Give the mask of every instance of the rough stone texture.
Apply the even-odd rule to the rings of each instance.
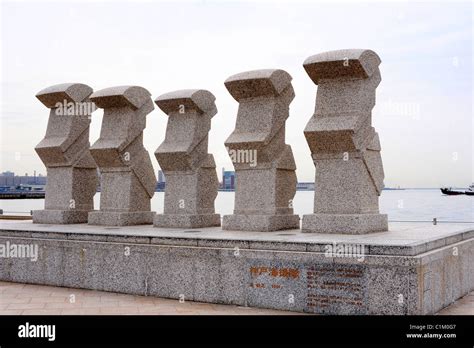
[[[98,181],[97,178],[96,165],[89,151],[89,127],[92,108],[80,108],[75,106],[85,105],[89,102],[88,98],[93,91],[91,87],[77,83],[70,83],[51,86],[42,90],[36,96],[46,107],[51,108],[45,138],[34,148],[47,168],[48,181],[46,186],[45,209],[33,211],[33,222],[38,223],[70,224],[87,222],[88,213],[93,209],[93,197],[96,191]]]
[[[285,144],[285,122],[289,115],[289,106],[294,97],[294,92],[291,82],[291,76],[283,70],[256,70],[233,75],[225,81],[225,85],[229,92],[239,104],[236,127],[225,143],[234,166],[236,173],[234,215],[223,216],[223,230],[268,231],[299,228],[299,217],[293,214],[292,201],[296,191],[296,168],[291,147]]]
[[[215,213],[214,202],[217,195],[218,181],[213,154],[208,154],[208,134],[211,128],[211,119],[217,112],[214,95],[207,90],[180,90],[159,96],[155,101],[159,108],[169,116],[165,139],[156,151],[155,155],[166,178],[166,184],[164,206],[164,213],[154,216],[154,227],[171,227],[194,228],[213,226],[220,226],[220,215]]]
[[[312,157],[316,168],[315,187],[314,214],[303,216],[302,227],[303,232],[359,234],[388,230],[387,216],[379,213],[378,198],[383,187],[384,174],[380,152],[381,149],[378,134],[371,125],[371,111],[375,104],[375,91],[381,80],[379,68],[380,59],[372,50],[350,49],[322,53],[309,57],[304,63],[304,68],[314,83],[318,85],[314,115],[307,124],[304,133],[312,153]]]
[[[100,170],[101,176],[101,188],[100,211],[90,213],[88,217],[89,224],[100,225],[128,225],[149,224],[153,222],[154,212],[150,212],[150,200],[155,192],[156,179],[150,157],[143,145],[143,131],[146,126],[146,115],[154,109],[150,94],[146,89],[136,86],[123,86],[103,89],[92,94],[90,98],[98,107],[104,109],[104,113],[100,136],[90,149],[92,155]]]
[[[382,214],[374,214],[369,213],[365,214],[318,214],[304,215],[302,220],[303,232],[326,233],[360,234],[372,232],[377,232],[381,231],[381,226],[387,226],[387,216]],[[388,227],[382,230],[387,230]]]
[[[191,234],[182,229],[161,229],[150,226],[110,227],[83,225],[35,225],[30,222],[16,221],[0,222],[0,244],[38,245],[39,257],[35,263],[28,258],[0,258],[0,280],[91,289],[197,301],[326,314],[361,314],[408,315],[433,314],[474,289],[474,240],[472,236],[473,225],[448,224],[435,226],[431,225],[393,223],[389,232],[362,235],[308,234],[297,231],[291,235],[278,232],[255,232],[223,231],[218,227],[206,228]],[[365,243],[365,253],[361,259],[356,255],[328,255],[323,251],[311,251],[309,245]],[[306,246],[301,251],[292,248],[295,243]],[[405,234],[411,237],[410,242],[404,242]],[[457,242],[449,244],[453,237],[459,237]]]

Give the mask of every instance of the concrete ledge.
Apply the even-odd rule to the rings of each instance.
[[[219,227],[190,231],[155,228],[151,226],[110,227],[82,225],[39,225],[28,222],[0,221],[0,243],[38,245],[39,255],[37,262],[24,258],[0,258],[0,280],[82,288],[172,298],[184,297],[189,300],[315,313],[342,314],[433,314],[474,289],[474,225],[390,224],[391,231],[361,236],[312,234],[297,231],[271,232],[223,232]],[[339,245],[360,247],[358,255],[346,256],[328,252],[328,247],[334,248]]]
[[[263,231],[267,232],[294,229],[299,229],[300,225],[299,220],[300,220],[298,215],[238,215],[234,214],[224,216],[222,225],[224,230],[237,231]]]
[[[116,226],[144,225],[153,223],[153,217],[155,216],[155,212],[146,211],[128,212],[113,212],[99,211],[89,212],[88,219],[88,223],[91,225]]]
[[[376,232],[384,232],[388,230],[387,214],[312,214],[308,215],[304,215],[302,221],[302,232],[319,233],[364,234]]]
[[[153,223],[155,227],[170,228],[185,228],[189,229],[196,228],[210,227],[221,226],[221,221],[219,214],[205,214],[195,215],[173,214],[158,214],[154,216]]]
[[[66,224],[83,223],[87,223],[89,211],[73,210],[34,210],[33,213],[33,222],[43,224]]]
[[[132,244],[135,237],[142,241],[146,240],[145,244],[184,245],[192,245],[196,246],[200,243],[211,243],[215,247],[228,247],[230,242],[233,246],[246,245],[251,249],[255,246],[258,250],[294,250],[296,244],[300,251],[323,252],[326,245],[334,243],[363,244],[371,255],[413,256],[456,242],[474,238],[474,224],[463,223],[434,225],[427,223],[393,222],[389,224],[389,231],[362,235],[347,235],[312,233],[303,233],[298,229],[269,232],[226,231],[219,227],[211,227],[199,229],[188,230],[181,228],[156,228],[151,225],[129,226],[101,226],[82,224],[63,225],[45,224],[35,224],[30,221],[8,221],[0,221],[0,235],[8,237],[30,237],[46,239],[60,237],[67,240],[89,240],[106,241],[112,239]]]

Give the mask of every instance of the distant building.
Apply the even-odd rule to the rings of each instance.
[[[162,170],[158,170],[158,181],[159,183],[163,183],[166,182],[165,176],[163,171]]]
[[[222,181],[220,184],[220,189],[223,190],[235,190],[235,171],[226,171],[225,168],[222,168]],[[297,185],[296,189],[299,191],[314,191],[315,187],[315,183],[313,182],[298,182]]]
[[[235,171],[225,171],[225,169],[223,167],[222,174],[222,189],[227,190],[235,190]]]
[[[0,186],[8,186],[10,187],[20,185],[46,185],[47,177],[40,174],[38,176],[34,175],[34,176],[25,175],[21,176],[15,175],[15,173],[10,171],[6,171],[0,174]]]
[[[297,185],[297,190],[302,191],[314,191],[315,187],[315,183],[313,182],[298,182]]]
[[[156,191],[164,191],[165,189],[166,183],[166,179],[163,171],[162,170],[158,170],[158,181],[156,187]]]

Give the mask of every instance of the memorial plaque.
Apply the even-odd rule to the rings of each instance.
[[[250,306],[288,310],[293,310],[302,311],[306,303],[305,284],[306,282],[304,269],[296,263],[282,262],[277,262],[266,260],[257,259],[250,262],[248,267],[247,278],[247,305]]]
[[[357,265],[335,264],[317,264],[309,266],[305,269],[307,286],[307,298],[305,311],[317,313],[334,314],[366,314],[367,310],[366,271],[364,266]]]

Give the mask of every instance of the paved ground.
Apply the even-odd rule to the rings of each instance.
[[[438,314],[443,315],[474,315],[474,291],[473,291],[466,296],[460,299],[448,307],[440,311]]]
[[[177,300],[140,296],[129,295],[98,291],[25,284],[5,282],[0,282],[0,315],[69,315],[74,314],[81,315],[96,315],[100,314],[107,315],[123,314],[132,315],[141,314],[160,315],[266,315],[299,314],[290,312],[225,305],[220,305],[187,301],[181,303]]]
[[[136,314],[165,315],[267,315],[298,314],[290,312],[225,305],[220,305],[187,301],[181,303],[177,300],[119,294],[106,292],[26,284],[5,282],[0,282],[0,315],[58,315],[85,314],[98,315],[125,314],[132,315]],[[445,315],[474,315],[474,292],[471,293],[453,304],[439,313]]]

